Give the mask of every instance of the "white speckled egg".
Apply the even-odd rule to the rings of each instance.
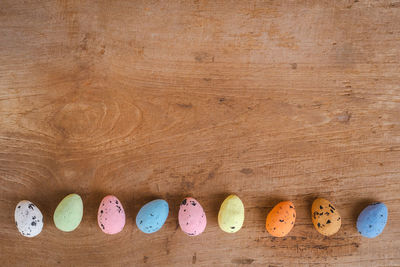
[[[40,210],[31,202],[27,200],[21,200],[17,205],[15,211],[15,222],[18,229],[21,234],[26,237],[33,237],[38,235],[42,231],[43,225],[43,216]]]

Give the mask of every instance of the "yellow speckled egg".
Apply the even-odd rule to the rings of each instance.
[[[228,233],[234,233],[240,230],[243,224],[244,220],[244,206],[242,202],[238,196],[234,195],[230,195],[225,199],[221,205],[218,216],[218,224],[222,230]]]
[[[271,210],[267,216],[266,221],[266,230],[273,236],[278,237],[282,237],[287,235],[292,229],[295,223],[296,215],[295,209],[293,203],[290,201],[285,201],[279,203]]]
[[[341,219],[340,215],[338,211],[331,202],[325,199],[321,198],[316,198],[313,203],[311,209],[312,219],[313,223],[317,231],[323,235],[330,236],[338,232],[341,226]]]

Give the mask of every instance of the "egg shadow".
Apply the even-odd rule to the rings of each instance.
[[[378,201],[368,198],[366,198],[364,199],[359,200],[353,203],[355,204],[351,206],[351,212],[352,216],[351,218],[353,222],[353,223],[355,226],[359,215],[363,209],[367,207],[367,206],[376,202]]]
[[[330,197],[328,196],[323,195],[325,194],[313,193],[312,194],[308,194],[303,197],[304,201],[306,204],[306,218],[308,217],[309,219],[306,224],[308,228],[310,228],[309,232],[310,231],[315,231],[315,228],[313,223],[312,222],[312,213],[311,215],[312,205],[316,198],[321,198]],[[322,238],[321,236],[320,238]]]
[[[184,198],[187,197],[191,197],[195,198],[190,194],[184,195],[185,194],[171,195],[167,194],[166,199],[164,199],[168,202],[169,206],[169,215],[167,221],[167,227],[171,228],[172,229],[171,234],[172,232],[172,235],[178,230],[179,226],[178,216],[179,212],[180,205]]]
[[[312,205],[315,199],[316,199],[320,197],[320,195],[315,194],[312,194],[304,196],[304,201],[306,204],[307,208],[311,211]]]
[[[230,193],[223,192],[215,194],[209,196],[207,201],[205,201],[205,206],[203,206],[204,211],[206,215],[207,221],[207,227],[211,226],[218,226],[218,215],[220,207],[222,203],[229,195],[233,194],[235,193]]]
[[[284,199],[284,197],[275,195],[271,195],[273,196],[265,197],[257,197],[255,200],[253,197],[252,201],[255,201],[255,206],[253,206],[255,214],[255,220],[258,222],[262,222],[264,231],[266,231],[265,227],[265,223],[268,213],[272,210],[274,206],[283,201],[288,201],[288,199]]]
[[[111,193],[101,190],[97,190],[99,191],[94,191],[88,194],[87,195],[86,199],[84,199],[84,218],[83,220],[87,221],[92,225],[97,225],[97,217],[100,204],[102,200],[105,196],[112,195]],[[122,203],[122,207],[125,209],[124,205],[124,201],[120,199],[117,197],[121,202]]]

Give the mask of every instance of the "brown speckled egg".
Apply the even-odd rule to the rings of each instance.
[[[266,228],[269,233],[273,236],[278,237],[282,237],[287,235],[292,229],[295,223],[296,215],[295,209],[293,203],[290,201],[285,201],[279,203],[271,210],[267,216],[266,223]]]
[[[311,209],[312,219],[313,223],[317,231],[323,235],[328,236],[332,235],[338,232],[341,226],[341,219],[340,215],[338,211],[331,202],[325,199],[321,198],[316,198],[313,203]]]

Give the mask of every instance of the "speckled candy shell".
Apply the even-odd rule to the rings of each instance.
[[[166,201],[161,199],[157,199],[150,202],[146,204],[141,208],[136,217],[136,223],[138,228],[143,232],[148,234],[156,232],[161,229],[165,222],[168,216],[169,210],[169,206]]]
[[[278,237],[282,237],[287,235],[292,229],[295,223],[296,215],[295,209],[293,203],[290,201],[285,201],[277,204],[268,214],[266,220],[266,230],[273,236]]]
[[[76,229],[79,225],[82,219],[83,215],[83,203],[81,197],[77,194],[69,194],[59,203],[54,213],[53,218],[55,226],[60,230],[66,232],[70,232]]]
[[[126,216],[122,204],[115,196],[109,195],[104,197],[100,204],[98,212],[98,224],[100,228],[104,233],[109,234],[116,234],[120,232],[124,228]]]
[[[338,211],[333,204],[329,201],[325,199],[321,198],[317,198],[313,203],[311,208],[312,220],[314,226],[319,233],[326,236],[330,236],[338,232],[341,226],[341,217]]]
[[[218,223],[220,228],[225,232],[230,233],[234,233],[240,230],[243,224],[244,220],[244,206],[241,200],[238,196],[234,195],[230,195],[225,199],[221,205],[218,216]]]
[[[22,235],[26,237],[33,237],[38,235],[42,231],[43,225],[43,216],[40,210],[31,202],[27,200],[22,200],[17,204],[14,215],[15,221],[17,228]]]
[[[196,199],[188,197],[183,200],[180,206],[178,218],[179,224],[182,231],[191,236],[195,236],[201,234],[205,228],[207,223],[206,216],[202,207]]]
[[[386,225],[388,217],[388,209],[384,203],[377,202],[368,206],[362,211],[358,217],[357,222],[357,228],[360,234],[365,237],[370,238],[374,238],[382,233]]]

